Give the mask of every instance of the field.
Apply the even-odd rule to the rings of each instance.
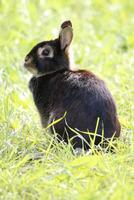
[[[0,109],[0,199],[7,200],[29,200],[33,199],[68,200],[134,200],[134,28],[134,0],[90,0],[80,1],[70,0],[66,1],[60,0],[53,0],[49,1],[41,0],[22,0],[18,1],[12,0],[7,1],[1,0],[0,3]],[[122,127],[122,132],[121,137],[115,148],[115,153],[111,153],[99,152],[95,154],[84,153],[78,156],[72,154],[69,146],[54,142],[52,136],[41,129],[39,117],[33,102],[31,93],[28,88],[28,82],[31,76],[23,67],[24,57],[35,44],[41,41],[57,37],[61,22],[69,18],[73,22],[74,34],[73,46],[75,62],[79,68],[85,68],[92,71],[105,81],[116,101],[119,117]]]

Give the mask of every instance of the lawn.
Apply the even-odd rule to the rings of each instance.
[[[60,0],[53,0],[49,1],[41,0],[8,0],[10,1],[1,0],[0,3],[0,106],[0,199],[7,200],[17,200],[21,199],[26,200],[37,199],[46,200],[106,200],[130,200],[134,199],[134,27],[134,0],[88,0],[80,1],[70,0],[66,1]],[[115,153],[111,153],[99,152],[95,154],[84,153],[78,156],[72,154],[69,146],[56,143],[50,134],[41,129],[39,117],[33,102],[31,93],[28,88],[28,82],[31,76],[23,67],[24,57],[35,44],[41,41],[55,38],[58,34],[61,22],[69,19],[73,22],[74,34],[73,46],[75,62],[79,68],[85,68],[92,71],[105,81],[116,101],[119,117],[122,127],[122,132],[121,137],[116,146]]]

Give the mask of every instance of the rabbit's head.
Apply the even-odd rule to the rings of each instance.
[[[28,70],[36,76],[44,75],[46,74],[50,74],[57,71],[64,69],[69,69],[69,61],[68,50],[71,43],[73,37],[73,33],[72,24],[70,21],[65,21],[65,22],[61,24],[61,30],[57,39],[48,41],[44,41],[40,43],[39,43],[35,46],[33,48],[27,55],[25,59],[25,63],[24,65],[26,68]]]

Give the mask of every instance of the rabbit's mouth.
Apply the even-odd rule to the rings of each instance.
[[[36,67],[33,63],[32,61],[33,61],[32,57],[30,57],[26,56],[24,64],[24,67],[33,74],[36,75],[38,74]]]
[[[33,58],[28,56],[26,56],[25,60],[24,65],[26,68],[31,66],[33,61]]]

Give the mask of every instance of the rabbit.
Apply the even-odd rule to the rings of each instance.
[[[103,135],[105,139],[116,138],[120,137],[121,126],[118,117],[114,100],[110,92],[103,81],[90,71],[84,70],[75,70],[71,69],[69,55],[69,50],[73,37],[73,30],[71,21],[66,21],[61,24],[61,29],[58,38],[48,41],[41,42],[34,46],[32,50],[26,56],[24,65],[26,69],[32,73],[33,75],[29,83],[29,87],[32,93],[34,101],[40,116],[42,125],[45,128],[54,121],[60,119],[59,122],[55,123],[51,129],[52,133],[56,132],[58,140],[67,143],[71,143],[74,149],[79,148],[90,149],[91,138],[92,140],[94,137],[94,144],[96,145],[100,144],[102,140]]]

